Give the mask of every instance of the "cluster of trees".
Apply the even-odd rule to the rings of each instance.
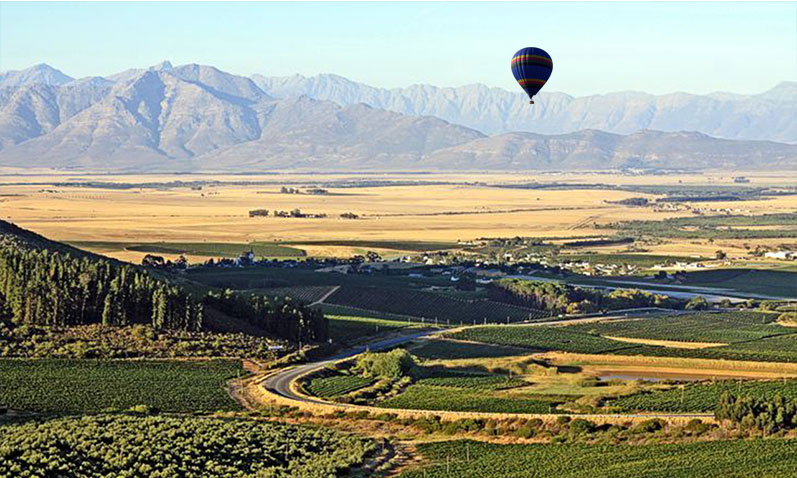
[[[276,210],[272,213],[274,217],[291,218],[326,218],[328,214],[322,213],[317,213],[313,214],[309,213],[304,213],[299,209],[297,208],[290,211]],[[271,212],[267,209],[255,209],[249,211],[249,217],[268,217]]]
[[[0,246],[0,310],[4,316],[19,324],[58,326],[98,323],[109,325],[150,324],[156,328],[198,330],[202,327],[203,306],[181,288],[155,278],[142,269],[88,256],[77,258],[58,252],[24,248],[13,242],[2,242]]]
[[[503,279],[492,283],[488,289],[488,295],[491,300],[519,305],[527,307],[561,313],[588,313],[596,311],[642,307],[653,307],[680,308],[684,306],[683,301],[675,299],[669,297],[635,289],[618,289],[608,292],[603,292],[599,290],[575,287],[564,284],[551,282],[531,281],[519,279]]]
[[[299,188],[291,187],[287,187],[283,186],[279,191],[283,194],[303,194]],[[328,194],[328,190],[320,188],[308,188],[305,193],[313,195],[323,195]]]
[[[173,262],[172,260],[166,259],[162,256],[150,254],[147,254],[142,258],[141,265],[145,267],[149,267],[157,269],[178,269],[183,270],[187,268],[189,264],[187,258],[182,254]]]
[[[409,352],[404,349],[400,348],[386,352],[378,353],[370,352],[366,352],[358,356],[355,368],[359,371],[366,377],[395,380],[409,375],[415,366],[415,362]]]
[[[329,337],[328,322],[324,315],[319,311],[305,307],[286,297],[269,297],[258,295],[245,295],[234,293],[228,289],[222,292],[210,292],[203,298],[203,303],[206,307],[214,309],[228,316],[240,319],[272,335],[292,341],[305,343],[326,341]]]
[[[304,218],[324,218],[328,216],[324,213],[312,214],[307,213],[303,213],[300,209],[297,208],[290,211],[275,211],[274,214],[275,217],[281,217]]]
[[[779,394],[769,398],[747,397],[738,397],[729,392],[725,392],[721,397],[715,411],[715,419],[722,421],[727,420],[746,430],[758,430],[768,433],[795,428],[797,424],[797,403],[787,399]]]
[[[325,213],[304,213],[299,209],[297,208],[290,211],[278,210],[273,211],[273,217],[292,218],[325,218],[329,216]],[[249,217],[268,217],[271,212],[267,209],[255,209],[249,211]],[[339,217],[343,219],[358,219],[360,215],[350,212],[340,213]]]
[[[629,244],[633,243],[635,239],[628,237],[621,238],[610,238],[590,240],[583,240],[573,241],[562,243],[566,247],[594,247]]]
[[[321,312],[297,304],[286,298],[271,298],[257,295],[245,296],[228,291],[207,293],[204,297],[197,298],[179,286],[153,276],[145,269],[88,255],[76,258],[67,253],[23,247],[13,241],[2,241],[0,245],[0,320],[7,320],[16,325],[64,327],[77,325],[100,324],[112,326],[143,324],[158,329],[193,331],[203,330],[203,317],[212,309],[244,322],[274,336],[296,342],[326,341],[328,337],[327,321]]]
[[[753,216],[743,215],[719,215],[671,218],[662,220],[639,220],[618,222],[597,226],[601,228],[620,230],[638,237],[642,235],[660,237],[682,238],[727,239],[780,238],[792,238],[797,237],[797,231],[782,229],[752,229],[746,227],[769,225],[787,226],[797,224],[797,213],[780,213]]]
[[[249,217],[267,217],[269,214],[269,210],[267,209],[255,209],[249,211]]]
[[[610,204],[614,204],[630,206],[635,206],[640,207],[649,205],[649,201],[647,198],[639,197],[633,197],[615,201],[605,201]]]

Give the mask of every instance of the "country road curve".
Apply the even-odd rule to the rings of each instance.
[[[447,418],[530,418],[535,417],[552,419],[566,414],[540,414],[477,412],[465,412],[441,410],[404,409],[382,408],[372,406],[338,403],[311,396],[299,391],[295,384],[299,378],[310,374],[342,360],[355,356],[367,350],[380,350],[393,347],[419,338],[438,333],[439,329],[427,331],[376,341],[366,345],[359,346],[329,358],[320,361],[299,365],[275,372],[255,382],[254,386],[259,387],[269,395],[279,398],[278,402],[300,408],[304,406],[326,408],[332,410],[366,411],[378,413],[398,413],[406,415],[419,416],[436,415]],[[713,422],[713,414],[704,413],[598,414],[575,414],[569,414],[570,416],[601,421],[615,422],[625,420],[635,421],[658,418],[686,420],[696,418]],[[536,323],[532,325],[542,325],[545,323]]]
[[[270,375],[262,382],[262,386],[270,393],[289,399],[305,403],[313,403],[321,405],[333,404],[356,408],[356,405],[339,404],[298,394],[292,389],[292,383],[300,377],[322,369],[341,360],[355,356],[367,350],[375,351],[393,347],[429,335],[439,332],[439,330],[428,330],[421,332],[384,339],[364,345],[358,346],[324,360],[300,365],[283,370]]]

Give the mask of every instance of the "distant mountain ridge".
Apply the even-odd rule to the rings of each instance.
[[[72,78],[44,64],[25,70],[0,74],[0,166],[121,171],[248,171],[277,169],[360,170],[408,169],[580,169],[635,168],[680,169],[735,168],[739,169],[776,168],[797,169],[797,146],[766,141],[730,141],[695,133],[640,130],[626,136],[590,129],[549,136],[526,132],[512,132],[489,137],[480,131],[421,113],[407,99],[405,114],[366,104],[398,100],[387,90],[371,89],[339,77],[320,90],[296,96],[285,93],[304,81],[300,79],[278,81],[232,75],[211,66],[193,64],[177,66],[164,62],[149,68],[127,70],[110,77]],[[424,108],[439,109],[439,96],[452,89],[418,86],[412,91],[426,98]],[[786,87],[763,94],[773,104],[790,104],[793,94]],[[485,94],[468,93],[475,99],[513,93],[488,88]],[[451,98],[449,116],[460,111],[455,94]],[[336,101],[317,99],[311,96],[334,96]],[[484,100],[482,107],[492,111],[491,101]],[[550,107],[542,100],[539,111]],[[364,95],[368,101],[353,102]]]
[[[549,136],[532,133],[509,133],[488,137],[434,152],[426,160],[430,168],[445,165],[453,169],[496,169],[507,170],[662,169],[704,170],[709,169],[744,170],[765,164],[772,169],[795,169],[797,165],[797,146],[771,142],[724,140],[693,132],[680,132],[642,131],[629,135],[619,135],[596,130],[584,130],[579,132]]]
[[[642,130],[679,131],[694,131],[726,139],[763,140],[797,143],[797,82],[783,82],[766,92],[756,95],[740,95],[721,93],[706,95],[675,93],[658,96],[639,92],[622,92],[582,97],[573,97],[562,93],[541,91],[534,107],[529,107],[526,94],[477,84],[444,88],[427,85],[413,85],[405,88],[382,89],[355,82],[336,75],[323,74],[311,77],[297,75],[286,77],[267,77],[253,74],[254,81],[267,93],[275,97],[309,96],[317,99],[333,101],[342,105],[361,103],[409,115],[431,115],[490,134],[520,131],[544,134],[563,134],[586,129],[595,129],[620,134],[631,134]]]

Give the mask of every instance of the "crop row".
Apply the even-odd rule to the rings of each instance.
[[[332,288],[331,286],[294,286],[290,287],[270,288],[257,290],[258,292],[268,296],[285,297],[290,297],[296,300],[309,304],[322,299]]]
[[[376,406],[389,408],[460,411],[467,412],[474,411],[504,413],[547,413],[554,412],[555,405],[561,402],[558,398],[541,396],[530,399],[519,397],[501,396],[484,389],[457,388],[449,386],[436,386],[419,384],[410,385],[404,392],[397,396],[376,404]]]
[[[313,395],[324,398],[330,398],[343,395],[365,387],[374,382],[373,379],[364,377],[359,375],[332,375],[334,376],[322,377],[312,379],[306,387],[308,392]]]
[[[503,357],[518,355],[521,351],[519,349],[496,345],[467,343],[449,340],[426,340],[420,345],[412,349],[412,354],[422,359],[445,359]]]
[[[485,300],[470,300],[457,299],[433,293],[409,289],[343,286],[330,296],[326,302],[335,304],[425,318],[427,321],[454,324],[477,324],[485,322],[497,322],[501,323],[528,320],[543,317],[544,313],[531,309]]]
[[[431,442],[419,445],[418,450],[431,463],[425,467],[404,472],[401,478],[541,478],[545,477],[580,478],[587,476],[594,478],[680,478],[706,476],[741,477],[764,477],[793,476],[797,458],[793,451],[797,445],[797,440],[773,439],[765,440],[714,441],[676,444],[624,445],[551,444],[505,445],[468,441]]]
[[[515,379],[502,375],[474,375],[469,375],[433,377],[425,378],[418,380],[417,385],[426,386],[460,388],[472,390],[502,390],[527,385],[523,380]]]
[[[572,330],[568,327],[512,326],[487,326],[467,328],[451,335],[452,338],[493,344],[522,347],[542,351],[548,351],[555,350],[579,353],[601,353],[613,351],[629,347],[629,344]]]
[[[773,335],[793,333],[794,330],[771,323],[778,315],[749,312],[732,312],[728,313],[701,313],[673,316],[668,316],[583,324],[571,326],[570,330],[594,334],[647,339],[704,342],[735,342],[753,340]]]
[[[777,394],[792,399],[797,399],[797,380],[755,381],[729,380],[695,383],[663,390],[655,390],[648,392],[642,392],[612,400],[609,404],[627,411],[695,412],[705,412],[713,410],[724,392],[730,392],[738,396],[749,396],[761,399],[770,398]]]
[[[797,334],[791,334],[764,338],[748,342],[734,343],[726,346],[697,349],[689,349],[649,346],[645,345],[616,351],[614,353],[626,355],[662,356],[671,357],[717,359],[732,360],[780,362],[797,362]]]
[[[409,322],[350,316],[334,316],[328,315],[330,336],[334,340],[338,342],[345,342],[377,334],[395,330],[413,325],[413,323]]]
[[[235,361],[119,361],[36,359],[29,360],[1,359],[0,367],[0,403],[15,409],[42,412],[66,412],[71,413],[96,412],[108,409],[125,409],[139,405],[145,405],[165,411],[180,412],[235,410],[240,407],[226,393],[226,381],[241,373],[241,364]]]

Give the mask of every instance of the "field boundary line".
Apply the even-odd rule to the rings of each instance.
[[[334,286],[328,291],[320,298],[314,302],[308,305],[308,307],[318,305],[324,303],[324,301],[342,287],[339,285],[335,285],[337,286]]]

